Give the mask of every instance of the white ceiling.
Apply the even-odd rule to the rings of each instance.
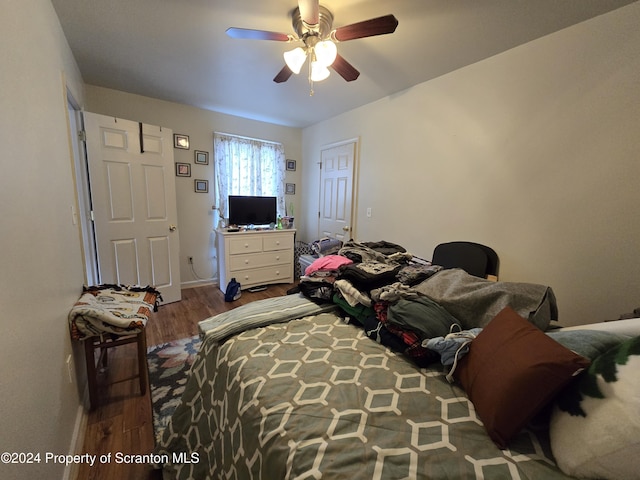
[[[398,92],[558,30],[636,1],[627,0],[327,0],[322,2],[334,15],[334,28],[391,13],[400,21],[396,33],[339,43],[338,52],[362,73],[355,82],[346,82],[334,71],[327,80],[315,84],[315,94],[310,97],[307,74],[293,75],[286,83],[276,84],[272,80],[284,64],[282,53],[294,47],[284,42],[232,39],[224,33],[229,26],[292,33],[291,13],[298,3],[293,0],[51,0],[86,83],[230,114],[289,126],[304,127]]]

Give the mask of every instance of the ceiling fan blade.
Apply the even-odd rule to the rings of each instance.
[[[356,80],[361,73],[340,55],[338,54],[335,60],[331,66],[334,70],[348,82]]]
[[[240,39],[266,40],[281,41],[287,42],[293,39],[290,35],[282,33],[258,30],[231,27],[226,30],[227,35],[233,38]]]
[[[285,82],[290,78],[293,73],[291,69],[286,65],[285,65],[278,74],[274,77],[273,81],[277,83],[281,83]]]
[[[338,41],[344,41],[367,37],[393,33],[398,25],[398,20],[392,14],[383,16],[341,27],[336,29],[334,35]]]
[[[301,18],[307,25],[317,25],[319,22],[319,0],[299,0],[298,3]]]

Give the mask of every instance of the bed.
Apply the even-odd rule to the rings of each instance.
[[[557,310],[552,292],[548,287],[491,282],[493,286],[455,270],[437,272],[411,287],[386,283],[373,289],[386,300],[373,301],[370,306],[323,300],[301,293],[254,302],[200,322],[202,344],[180,403],[154,449],[165,479],[277,479],[312,478],[335,479],[563,479],[604,468],[608,470],[601,478],[637,478],[638,465],[637,425],[632,421],[622,447],[611,453],[606,445],[597,444],[599,465],[584,465],[594,458],[573,460],[587,449],[590,438],[580,438],[581,423],[571,424],[572,416],[557,408],[556,399],[579,383],[606,352],[621,347],[629,355],[636,347],[624,347],[639,334],[638,321],[631,321],[628,331],[612,333],[579,330],[544,332]],[[480,329],[455,360],[455,367],[417,355],[406,355],[410,342],[403,347],[382,341],[375,327],[363,325],[362,319],[381,301],[396,305],[399,299],[428,297],[421,290],[443,298],[456,297],[455,305],[476,302],[483,311],[474,315],[468,306],[454,309],[464,332]],[[534,359],[525,372],[513,370],[515,363],[496,356],[489,360],[482,351],[488,348],[493,356],[504,347],[507,359],[529,350]],[[553,426],[557,424],[581,443],[581,450],[574,453],[574,443],[559,435],[560,447],[552,449]],[[618,366],[619,385],[628,375],[637,391],[635,375],[620,373],[640,366],[640,350],[624,368]],[[623,407],[615,406],[627,424],[640,404],[637,397]],[[492,383],[491,374],[511,385],[504,391]],[[557,449],[570,461],[562,463],[553,457]],[[428,315],[451,315],[438,310],[439,302]],[[482,282],[482,302],[477,297],[477,280]],[[622,452],[625,466],[610,468],[612,460],[619,464]],[[462,285],[450,287],[455,276],[463,278]],[[539,362],[548,350],[551,362]],[[535,408],[526,405],[533,397],[537,397]],[[537,398],[538,393],[548,387],[552,390]]]

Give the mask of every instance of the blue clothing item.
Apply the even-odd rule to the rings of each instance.
[[[453,373],[457,365],[458,360],[468,353],[471,342],[482,330],[482,328],[472,328],[474,329],[451,333],[443,337],[435,337],[423,342],[423,346],[440,354],[441,358],[441,363],[445,366],[450,366],[452,367],[446,377],[449,382],[451,382]]]

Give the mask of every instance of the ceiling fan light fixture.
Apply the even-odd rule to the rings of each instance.
[[[317,61],[311,61],[311,67],[310,80],[313,82],[318,82],[323,80],[327,78],[330,74],[330,72],[326,66]]]
[[[335,44],[330,40],[325,40],[319,42],[315,45],[314,50],[317,62],[326,67],[328,67],[335,61],[337,54],[337,48]]]
[[[354,23],[333,29],[333,14],[317,0],[297,0],[298,5],[291,13],[294,35],[270,31],[231,27],[226,30],[227,35],[233,38],[277,41],[289,43],[295,41],[303,42],[303,46],[284,53],[285,65],[272,80],[277,83],[286,82],[294,73],[298,74],[309,56],[308,68],[309,74],[308,78],[311,88],[311,95],[313,95],[313,82],[325,80],[330,74],[328,67],[332,67],[347,83],[356,80],[361,73],[338,53],[336,43],[357,39],[394,33],[398,25],[398,20],[391,14]]]
[[[303,48],[299,47],[294,49],[283,53],[285,62],[291,71],[298,75],[306,59],[307,54]]]

